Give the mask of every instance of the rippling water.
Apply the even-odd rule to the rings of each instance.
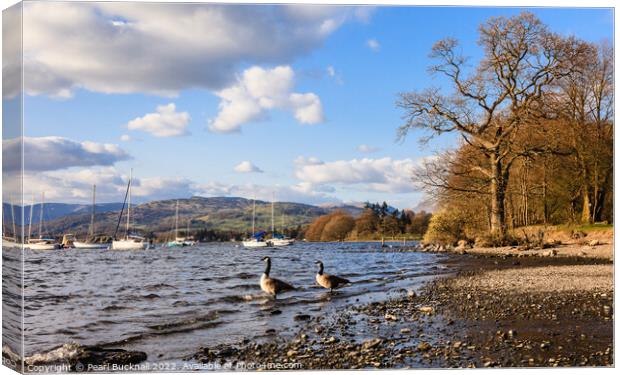
[[[68,342],[76,342],[83,345],[103,345],[145,351],[151,361],[177,361],[194,352],[198,347],[237,342],[245,338],[259,340],[274,332],[286,334],[301,324],[293,318],[300,314],[320,315],[351,304],[386,299],[392,294],[420,286],[421,282],[444,271],[436,264],[439,254],[382,251],[377,243],[302,243],[283,249],[246,250],[233,243],[213,243],[190,248],[168,249],[160,248],[143,251],[124,252],[103,250],[63,250],[51,252],[24,251],[25,267],[24,326],[26,334],[25,356],[46,351]],[[263,294],[258,284],[264,265],[260,258],[266,255],[272,256],[272,276],[292,283],[298,290],[281,295],[276,302]],[[349,279],[354,283],[332,295],[315,285],[316,259],[325,262],[326,271]],[[3,254],[6,269],[19,269],[19,250],[4,249]]]

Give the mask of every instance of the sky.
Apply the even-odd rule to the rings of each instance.
[[[206,196],[231,196],[319,204],[384,201],[397,208],[421,208],[425,200],[412,178],[414,168],[439,151],[458,145],[456,135],[444,135],[423,146],[418,141],[425,134],[415,130],[404,141],[396,141],[396,130],[403,123],[402,112],[395,104],[398,94],[446,83],[428,73],[430,49],[435,42],[446,37],[458,38],[464,54],[475,60],[482,54],[476,42],[478,26],[490,17],[517,15],[522,8],[288,6],[127,3],[32,3],[24,3],[24,142],[26,153],[24,180],[25,198],[44,190],[48,201],[89,203],[92,184],[97,184],[98,202],[121,202],[131,167],[135,176],[133,194],[138,201]],[[613,39],[613,12],[609,9],[529,8],[555,32],[595,42]],[[19,90],[5,90],[3,101],[10,104]],[[18,144],[5,139],[5,160]]]

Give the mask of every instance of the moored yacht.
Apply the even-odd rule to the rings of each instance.
[[[271,238],[267,240],[269,241],[273,247],[282,247],[292,245],[296,240],[288,238],[281,234],[276,233],[275,226],[275,194],[272,198],[271,207]],[[282,215],[282,232],[284,229],[284,215]]]
[[[110,244],[109,237],[107,239],[103,236],[95,236],[95,224],[96,202],[96,185],[93,185],[93,197],[92,204],[91,221],[89,229],[89,235],[85,241],[81,241],[73,240],[73,246],[77,249],[105,249],[109,248]]]
[[[25,246],[32,250],[52,250],[61,249],[62,245],[56,240],[52,238],[45,238],[43,235],[44,219],[45,195],[42,191],[41,200],[39,223],[39,231],[38,229],[39,239],[31,239],[30,237]],[[31,208],[31,213],[34,206],[34,204]]]
[[[275,247],[289,246],[294,244],[295,243],[295,239],[287,238],[283,236],[279,235],[277,235],[273,237],[275,238],[270,239],[270,240]]]
[[[131,198],[132,171],[131,169],[130,173],[126,195],[119,216],[119,223],[122,216],[125,203],[127,203],[127,211],[126,232],[125,237],[117,240],[113,240],[111,250],[143,250],[147,248],[148,244],[144,237],[134,235],[130,233]],[[116,233],[118,230],[118,224],[114,236],[116,239]]]
[[[273,246],[272,242],[269,240],[270,241],[265,240],[264,235],[265,237],[266,232],[262,231],[253,235],[253,237],[249,239],[247,239],[242,242],[244,247],[249,248],[256,248],[269,247]]]
[[[40,238],[36,239],[30,239],[25,246],[32,250],[52,250],[61,249],[62,245],[58,243],[55,239],[47,238]]]
[[[179,234],[178,222],[179,216],[179,202],[178,199],[176,203],[175,222],[175,239],[166,243],[165,246],[168,247],[180,247],[193,246],[195,245],[195,241],[188,237],[180,237]],[[189,234],[189,221],[188,223],[187,234]]]
[[[4,248],[18,248],[22,245],[16,240],[17,234],[16,227],[14,209],[13,202],[10,198],[11,215],[13,230],[12,236],[8,234],[8,230],[5,230],[5,225],[7,220],[5,219],[4,210],[4,203],[3,206],[3,215],[2,225],[3,223],[2,246]]]
[[[266,232],[262,231],[255,233],[255,226],[256,208],[255,197],[253,200],[252,223],[252,237],[245,240],[242,243],[245,248],[259,248],[268,247],[272,246],[272,243],[265,240]]]

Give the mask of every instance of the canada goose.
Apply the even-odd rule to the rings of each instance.
[[[269,276],[271,267],[271,258],[267,256],[262,259],[266,264],[266,268],[264,272],[261,277],[260,284],[262,290],[267,293],[271,295],[276,299],[278,293],[279,293],[296,289],[291,285],[276,278],[272,278]]]
[[[350,283],[350,281],[346,279],[334,275],[324,274],[324,268],[323,264],[320,260],[315,263],[320,267],[316,275],[316,282],[321,286],[327,289],[330,289],[330,292],[342,285]]]

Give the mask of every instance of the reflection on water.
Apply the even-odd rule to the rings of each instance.
[[[216,243],[196,247],[125,252],[102,250],[63,250],[43,252],[25,251],[24,302],[25,351],[27,356],[71,342],[87,345],[99,344],[145,351],[151,361],[178,360],[193,352],[198,346],[237,342],[243,339],[261,339],[274,332],[285,334],[303,323],[300,314],[316,315],[351,304],[386,298],[391,294],[419,286],[422,281],[442,271],[435,265],[439,255],[424,253],[381,251],[378,244],[364,243],[297,244],[289,248],[248,250],[231,243]],[[279,296],[275,302],[263,294],[258,284],[264,265],[260,258],[266,255],[272,256],[272,276],[290,282],[299,289]],[[327,273],[334,273],[351,280],[354,284],[331,294],[315,285],[315,261],[321,259],[325,264]],[[4,249],[3,256],[5,267],[18,270],[18,250]]]

